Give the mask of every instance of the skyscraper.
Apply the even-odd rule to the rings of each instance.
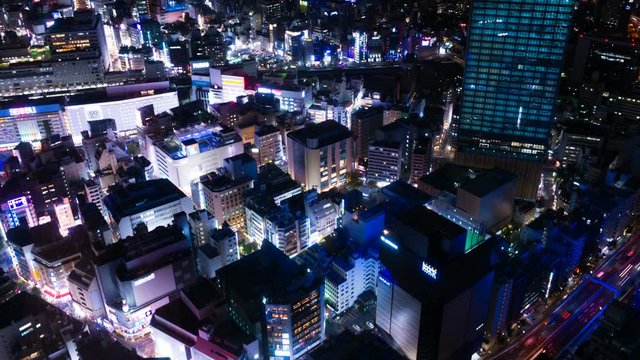
[[[550,131],[554,119],[555,105],[567,36],[571,23],[573,0],[540,0],[524,2],[520,0],[480,0],[473,2],[461,108],[456,162],[465,165],[484,167],[499,166],[519,175],[519,196],[534,197],[538,182],[541,165],[548,147]]]

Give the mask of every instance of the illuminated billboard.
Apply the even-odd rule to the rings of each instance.
[[[42,113],[57,112],[61,110],[61,106],[58,104],[52,104],[48,105],[33,106],[23,107],[17,107],[5,109],[0,109],[0,117],[17,117],[37,114]]]

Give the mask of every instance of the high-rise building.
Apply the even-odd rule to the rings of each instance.
[[[102,71],[108,69],[110,64],[109,55],[102,22],[100,15],[96,15],[92,10],[75,11],[73,17],[55,19],[54,25],[49,29],[44,42],[50,47],[52,60],[57,61],[63,61],[85,59],[94,59],[98,60],[97,64],[101,67]]]
[[[357,159],[367,159],[369,146],[374,140],[375,131],[383,125],[383,109],[380,107],[372,107],[370,108],[362,108],[352,113],[351,124],[351,129],[354,133],[355,155]]]
[[[220,225],[226,222],[235,230],[244,228],[245,224],[244,204],[245,192],[251,188],[253,184],[252,178],[246,177],[242,177],[235,179],[224,174],[210,173],[201,177],[199,181],[194,186],[193,196],[200,199],[199,205],[213,214]]]
[[[356,253],[346,258],[339,257],[331,263],[331,267],[325,279],[325,299],[328,305],[335,310],[336,313],[342,313],[353,305],[358,297],[366,290],[375,290],[378,274],[380,270],[380,263],[377,254],[373,251]]]
[[[320,192],[324,191],[344,183],[347,173],[353,169],[353,144],[351,132],[344,126],[334,121],[328,120],[321,123],[312,123],[303,128],[287,134],[287,157],[290,176],[308,189],[315,188]]]
[[[380,257],[384,270],[380,272],[377,284],[376,323],[381,330],[391,336],[408,359],[468,359],[477,351],[482,341],[485,324],[487,320],[494,274],[491,262],[491,254],[494,243],[489,240],[467,252],[466,246],[467,230],[456,223],[422,206],[418,206],[395,214],[380,239]]]
[[[260,166],[267,163],[274,163],[278,165],[282,164],[284,160],[283,145],[282,136],[279,129],[271,125],[262,125],[255,131],[254,138],[256,152],[253,154],[256,159],[259,167]]]
[[[429,172],[431,164],[431,138],[427,137],[421,137],[415,140],[415,147],[411,153],[410,168],[410,176],[409,181],[411,185],[416,185],[421,177],[425,175]]]
[[[547,155],[550,130],[554,120],[556,99],[567,38],[571,24],[574,2],[570,0],[552,0],[541,2],[524,2],[517,0],[480,0],[473,3],[457,143],[456,163],[481,167],[499,166],[520,176],[519,195],[534,198],[540,176],[541,164]]]
[[[188,220],[193,237],[194,245],[198,246],[203,245],[208,242],[210,238],[213,231],[218,227],[218,223],[213,214],[205,209],[200,209],[188,214]]]
[[[367,171],[367,181],[371,181],[376,182],[380,186],[384,186],[399,179],[400,177],[402,167],[401,164],[401,144],[391,141],[376,141],[369,145]]]
[[[262,245],[261,249],[219,270],[217,274],[221,288],[226,298],[231,317],[246,333],[254,336],[259,335],[262,358],[297,359],[323,342],[325,333],[324,288],[321,278],[294,262],[266,240]]]

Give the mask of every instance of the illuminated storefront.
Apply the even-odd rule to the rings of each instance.
[[[35,106],[6,108],[0,109],[0,150],[10,150],[21,141],[33,143],[36,147],[40,146],[40,140],[49,137],[54,134],[64,135],[66,133],[61,106],[57,104]]]

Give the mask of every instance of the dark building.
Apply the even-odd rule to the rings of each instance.
[[[376,324],[395,341],[406,356],[411,359],[468,359],[478,349],[481,343],[488,312],[494,274],[491,262],[492,240],[488,240],[465,253],[467,230],[455,223],[424,207],[417,207],[394,215],[380,239],[380,257],[385,270],[381,272],[378,281],[377,295]]]
[[[264,358],[282,357],[287,358],[298,358],[323,342],[325,329],[324,308],[324,289],[323,280],[296,263],[268,241],[263,241],[261,249],[218,270],[217,275],[222,290],[227,300],[231,316],[242,330],[261,339],[261,352]]]

